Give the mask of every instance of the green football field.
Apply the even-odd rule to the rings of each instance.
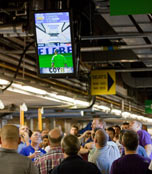
[[[55,54],[52,54],[48,55],[39,55],[39,62],[40,68],[51,68],[51,60],[54,55]],[[66,57],[68,62],[67,65],[67,67],[73,67],[73,64],[72,53],[63,53],[65,54],[61,54]]]

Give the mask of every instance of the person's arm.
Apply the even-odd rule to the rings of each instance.
[[[29,146],[30,145],[29,141],[30,137],[29,139],[29,134],[26,132],[24,132],[23,137],[24,141],[26,144],[26,146]]]
[[[151,161],[149,166],[148,169],[152,171],[152,161]]]
[[[149,157],[151,155],[152,151],[152,145],[150,144],[148,144],[144,146],[145,149],[148,156]]]
[[[93,131],[88,130],[86,131],[80,136],[77,138],[80,140],[85,137],[85,136],[87,133],[91,133]]]
[[[84,148],[81,146],[79,153],[80,154],[85,154],[89,153],[89,149]]]

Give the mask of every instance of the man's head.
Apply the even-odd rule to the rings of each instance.
[[[12,148],[11,147],[11,145],[17,144],[16,145],[16,149],[19,141],[19,130],[16,126],[12,125],[5,125],[1,130],[1,137],[2,147],[8,146],[9,144],[10,149],[13,149],[14,149],[12,145]]]
[[[94,140],[97,148],[101,148],[107,145],[108,137],[104,129],[100,129],[96,131]]]
[[[94,118],[92,122],[92,129],[94,132],[95,128],[100,128],[105,129],[106,125],[105,121],[103,119],[99,118]]]
[[[125,130],[129,129],[129,123],[128,122],[124,122],[121,126],[122,131],[123,130]]]
[[[40,131],[34,131],[32,134],[31,139],[31,143],[38,144],[40,144],[41,140],[41,135]]]
[[[65,154],[69,156],[76,155],[77,155],[78,151],[79,153],[80,147],[80,143],[77,137],[73,135],[69,134],[70,135],[67,135],[63,138],[61,142],[61,146]]]
[[[119,135],[121,130],[120,126],[118,125],[116,125],[113,127],[115,131],[116,136],[117,135]]]
[[[112,141],[114,139],[115,135],[115,130],[111,127],[107,128],[106,131],[107,133],[111,139]]]
[[[48,135],[49,131],[49,129],[44,129],[46,130],[42,130],[41,135],[42,137],[46,135]]]
[[[48,146],[48,141],[49,143],[48,136],[49,135],[44,135],[42,138],[42,146],[44,147]]]
[[[142,125],[139,121],[133,120],[135,121],[130,121],[129,125],[129,129],[134,130],[136,133],[139,129],[140,131],[142,127]]]
[[[51,147],[56,146],[60,146],[61,140],[63,135],[61,130],[59,128],[55,128],[51,130],[48,135],[50,146],[53,146]]]
[[[23,135],[25,132],[29,134],[29,128],[25,125],[24,125],[19,128],[20,134],[21,135]]]
[[[70,134],[77,136],[78,134],[78,126],[74,125],[73,124],[70,130]]]
[[[122,143],[126,150],[129,151],[136,151],[138,144],[138,136],[136,132],[132,130],[125,130],[127,131],[123,134],[122,139]]]

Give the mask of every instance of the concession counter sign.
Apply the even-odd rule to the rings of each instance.
[[[113,70],[93,70],[95,71],[91,71],[91,95],[107,95],[116,94],[116,84],[115,71]]]
[[[152,12],[152,0],[110,0],[110,15],[123,15],[140,14],[151,14]]]
[[[150,114],[152,114],[152,100],[146,100],[145,103],[145,113]]]

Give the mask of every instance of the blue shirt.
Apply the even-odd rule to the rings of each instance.
[[[18,146],[17,152],[20,153],[23,148],[27,147],[26,143],[23,143],[22,140]],[[29,140],[29,143],[31,143],[31,140]]]
[[[89,155],[88,161],[91,162],[92,162],[97,165],[97,166],[101,172],[103,174],[109,174],[111,166],[114,160],[118,159],[120,157],[120,153],[118,148],[116,144],[117,143],[111,142],[113,141],[108,141],[106,146],[100,149],[96,149],[96,148],[91,151]]]
[[[25,156],[29,156],[33,154],[35,151],[35,149],[30,145],[26,147],[21,150],[20,154]],[[37,150],[41,151],[40,156],[44,155],[46,152],[42,149],[40,148]],[[32,158],[32,162],[33,161],[37,158]]]

